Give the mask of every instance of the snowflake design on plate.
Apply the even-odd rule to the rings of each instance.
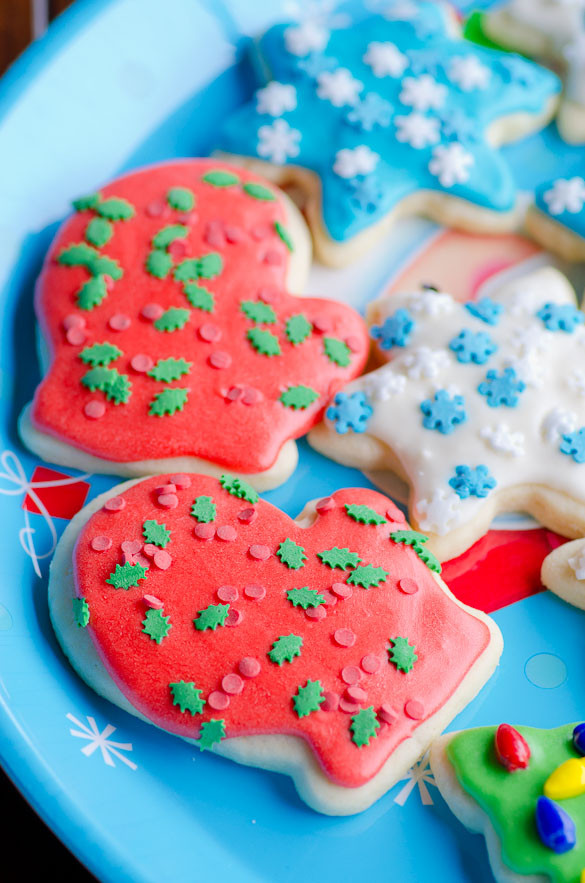
[[[400,781],[405,781],[406,783],[394,799],[394,802],[400,806],[404,806],[408,799],[415,790],[418,790],[422,804],[425,806],[433,805],[433,799],[429,791],[427,786],[437,786],[430,765],[429,756],[428,751],[408,772],[406,777]]]
[[[76,729],[70,728],[69,732],[73,737],[83,740],[88,743],[81,748],[81,753],[88,758],[99,749],[104,763],[110,767],[115,767],[114,757],[133,770],[137,770],[137,765],[121,752],[132,752],[132,744],[114,741],[110,738],[116,731],[116,727],[108,723],[101,732],[93,716],[86,716],[87,724],[83,723],[72,714],[68,712],[67,719],[73,723]]]
[[[270,125],[261,126],[258,131],[258,144],[257,151],[259,156],[275,163],[284,163],[290,158],[298,156],[300,152],[299,144],[302,136],[300,131],[291,128],[288,122],[282,119],[277,119]]]

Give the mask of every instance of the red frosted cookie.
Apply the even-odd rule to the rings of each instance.
[[[326,300],[299,298],[288,292],[302,290],[310,262],[309,237],[299,212],[283,193],[257,176],[212,159],[175,161],[130,174],[75,202],[76,214],[63,225],[50,249],[37,286],[36,309],[42,333],[46,374],[21,421],[21,437],[34,452],[49,460],[83,469],[127,475],[196,469],[218,475],[225,469],[246,474],[260,490],[275,486],[287,478],[297,464],[294,439],[307,432],[319,418],[330,394],[362,371],[369,347],[363,320],[348,306]]]
[[[121,485],[91,503],[71,522],[57,550],[49,588],[51,615],[60,643],[82,677],[101,694],[132,713],[168,731],[239,761],[291,774],[301,796],[314,808],[333,815],[362,811],[393,786],[492,674],[503,646],[498,628],[486,615],[458,603],[439,577],[440,565],[425,548],[425,537],[410,530],[400,511],[380,492],[350,488],[308,505],[296,521],[261,499],[245,481],[228,476],[166,475]]]

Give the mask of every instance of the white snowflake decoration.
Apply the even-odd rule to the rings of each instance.
[[[363,58],[364,63],[371,67],[374,74],[377,77],[391,76],[396,78],[401,76],[408,65],[408,58],[392,42],[371,42],[368,46],[365,54]]]
[[[300,153],[299,143],[301,139],[301,132],[292,128],[285,120],[277,119],[272,124],[261,126],[258,131],[258,139],[257,154],[273,163],[281,164],[286,162],[288,158],[295,158]]]
[[[518,377],[528,386],[536,388],[541,388],[544,384],[547,375],[546,364],[539,356],[537,352],[529,351],[518,357],[507,357],[504,362],[505,367],[510,367],[514,369]]]
[[[422,499],[416,505],[417,519],[422,530],[428,530],[442,536],[447,533],[461,521],[461,499],[454,491],[438,488],[429,499]]]
[[[417,786],[419,792],[422,804],[426,806],[433,805],[433,799],[428,789],[427,785],[437,786],[430,765],[428,751],[407,773],[407,775],[399,781],[406,781],[405,785],[394,799],[394,802],[400,806],[404,805]]]
[[[520,457],[525,455],[525,437],[523,433],[519,431],[513,432],[506,423],[502,422],[492,426],[486,426],[481,428],[479,432],[480,436],[493,451],[512,457]]]
[[[428,167],[431,174],[437,177],[442,187],[448,188],[467,182],[470,176],[470,170],[474,163],[474,156],[466,151],[460,143],[456,142],[448,145],[439,145],[433,149],[432,157]]]
[[[416,315],[429,316],[437,317],[451,313],[454,308],[454,302],[450,295],[436,291],[428,290],[413,293],[409,299],[408,306],[409,310]]]
[[[568,559],[568,563],[571,568],[574,572],[577,580],[585,580],[585,552],[581,552],[579,555],[572,557]]]
[[[339,68],[332,72],[325,71],[320,74],[317,79],[318,86],[317,91],[318,97],[324,100],[328,100],[334,107],[342,107],[348,105],[355,105],[358,100],[359,94],[363,88],[363,83],[353,77],[350,71],[345,68]]]
[[[413,112],[406,116],[397,116],[394,121],[396,126],[396,140],[407,143],[412,147],[416,149],[421,149],[440,142],[440,122],[438,118],[426,116],[418,112]]]
[[[95,751],[100,750],[104,762],[107,766],[115,767],[113,756],[133,770],[137,770],[137,765],[120,752],[132,752],[132,744],[112,741],[110,737],[116,731],[116,727],[108,723],[101,733],[93,716],[87,716],[88,726],[81,722],[73,714],[69,713],[65,716],[79,729],[71,728],[69,732],[72,736],[86,741],[88,743],[80,750],[86,757],[90,757]]]
[[[320,52],[325,49],[329,39],[329,32],[314,21],[308,20],[298,25],[287,28],[284,33],[285,44],[288,52],[298,57],[304,57],[313,52]]]
[[[257,110],[259,114],[268,114],[274,117],[278,117],[287,112],[292,111],[297,107],[297,99],[296,90],[294,86],[273,81],[263,88],[256,91],[257,103]]]
[[[402,82],[402,90],[398,98],[402,104],[413,107],[416,111],[438,110],[442,108],[446,99],[448,91],[446,86],[437,82],[433,77],[428,74],[423,74],[418,77],[405,77]]]
[[[474,55],[467,55],[465,56],[456,56],[451,59],[448,69],[448,77],[451,82],[455,84],[463,91],[468,92],[477,89],[482,90],[488,88],[491,75],[490,69],[481,63],[478,57]]]
[[[342,149],[337,152],[333,169],[336,174],[343,178],[349,179],[361,175],[369,175],[375,168],[379,159],[379,155],[374,152],[366,145],[361,145],[355,148],[346,148]]]
[[[581,397],[585,397],[585,369],[576,369],[567,377],[567,382],[570,388]]]
[[[556,446],[563,435],[572,432],[576,429],[578,420],[577,415],[573,412],[559,407],[555,407],[546,415],[542,423],[542,432],[546,441]]]
[[[441,370],[449,365],[451,360],[446,350],[442,349],[433,350],[429,347],[424,346],[413,350],[404,356],[404,364],[408,377],[412,379],[429,379],[437,377],[440,374]]]
[[[406,379],[404,375],[396,373],[389,365],[363,377],[364,388],[369,398],[373,401],[386,402],[393,396],[398,395],[404,391],[406,384]]]
[[[522,327],[514,329],[510,336],[510,345],[517,349],[520,355],[524,355],[530,352],[543,353],[550,345],[551,341],[546,335],[542,328],[535,323],[531,323]],[[510,305],[510,311],[512,315],[526,315],[529,311],[528,306],[522,306],[516,301]],[[527,298],[526,305],[530,302]]]
[[[553,184],[552,188],[544,193],[543,198],[547,205],[550,214],[554,216],[565,212],[576,214],[581,212],[585,204],[585,180],[581,177],[576,176],[570,179],[557,179]]]

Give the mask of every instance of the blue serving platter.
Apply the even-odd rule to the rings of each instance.
[[[365,814],[342,819],[320,816],[303,805],[288,778],[237,765],[205,753],[140,722],[98,698],[71,670],[52,635],[46,603],[48,565],[54,544],[75,507],[117,483],[109,478],[45,469],[20,446],[15,421],[39,379],[34,340],[33,285],[45,251],[72,198],[131,168],[171,157],[208,153],[222,118],[251,94],[255,79],[244,54],[249,38],[276,20],[309,12],[327,16],[336,14],[329,0],[296,3],[274,0],[78,0],[0,81],[0,288],[2,292],[0,370],[0,762],[25,796],[60,838],[101,881],[236,881],[244,883],[371,879],[491,881],[483,839],[469,834],[452,818],[438,794],[425,760]],[[585,700],[582,654],[585,615],[544,592],[494,614],[505,637],[505,650],[497,674],[452,725],[456,728],[506,721],[550,727],[582,717]],[[361,310],[436,230],[430,223],[411,221],[359,265],[340,274],[319,267],[312,271],[311,290],[344,298]],[[309,499],[345,486],[369,486],[362,474],[327,461],[301,442],[300,465],[290,481],[265,497],[294,516]],[[548,178],[574,166],[579,153],[560,142],[553,126],[541,135],[506,149],[522,187],[531,188],[537,173]]]

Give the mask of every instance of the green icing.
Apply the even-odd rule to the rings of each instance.
[[[496,49],[509,49],[499,44],[486,35],[483,24],[485,17],[485,13],[478,11],[472,11],[464,23],[463,34],[465,39],[487,48]]]
[[[188,258],[180,262],[175,269],[174,274],[175,280],[183,282],[196,280],[200,278],[210,279],[215,277],[221,273],[223,268],[223,260],[220,254],[212,252],[197,258]]]
[[[114,368],[110,368],[101,366],[92,367],[81,379],[82,384],[91,391],[99,390],[105,393],[107,399],[117,405],[127,403],[131,394],[131,383],[127,375],[121,374]]]
[[[390,533],[390,539],[394,542],[410,546],[417,555],[429,569],[437,573],[441,572],[441,565],[433,553],[429,550],[425,548],[424,544],[428,542],[428,536],[413,530],[400,530]]]
[[[516,726],[530,747],[531,755],[528,767],[510,773],[498,762],[494,747],[495,727],[478,728],[458,733],[447,745],[447,756],[453,767],[459,783],[489,817],[501,842],[503,862],[517,873],[524,875],[547,875],[552,883],[579,883],[585,863],[585,796],[564,799],[558,802],[575,822],[577,833],[577,845],[566,853],[558,854],[543,845],[537,833],[534,817],[537,798],[542,795],[545,781],[562,762],[579,756],[572,743],[572,732],[576,724],[569,724],[550,730]]]
[[[352,741],[360,748],[368,745],[372,738],[376,738],[378,730],[380,726],[375,712],[373,706],[361,709],[357,714],[352,715],[350,728]]]
[[[195,308],[200,309],[206,312],[213,312],[214,306],[214,298],[213,294],[203,287],[194,282],[186,282],[183,288],[184,293],[191,306]]]
[[[323,689],[320,681],[315,681],[307,680],[306,686],[298,686],[297,692],[293,697],[293,701],[294,709],[300,719],[314,711],[319,711],[320,706],[325,700],[323,693]]]
[[[189,229],[187,226],[179,224],[172,224],[164,227],[159,231],[155,235],[152,240],[152,245],[154,249],[166,249],[171,243],[177,239],[186,237],[189,233]]]
[[[168,191],[167,200],[170,206],[175,210],[183,212],[190,211],[193,207],[195,203],[194,195],[192,191],[183,187],[173,187]]]
[[[248,182],[243,187],[243,191],[248,195],[258,200],[275,201],[276,199],[274,193],[264,186],[254,182]]]
[[[226,187],[238,184],[240,179],[236,174],[223,170],[213,170],[206,173],[201,177],[204,182],[216,187]]]
[[[410,644],[407,638],[400,637],[390,638],[390,644],[388,651],[390,662],[394,664],[396,669],[404,673],[411,671],[418,657],[415,651],[415,646]]]
[[[189,373],[192,363],[187,361],[183,358],[177,359],[173,357],[159,360],[153,368],[147,372],[149,376],[156,380],[168,383],[178,379]]]
[[[91,244],[99,248],[106,244],[112,237],[114,230],[112,224],[104,218],[93,218],[89,223],[85,232],[85,239]]]

